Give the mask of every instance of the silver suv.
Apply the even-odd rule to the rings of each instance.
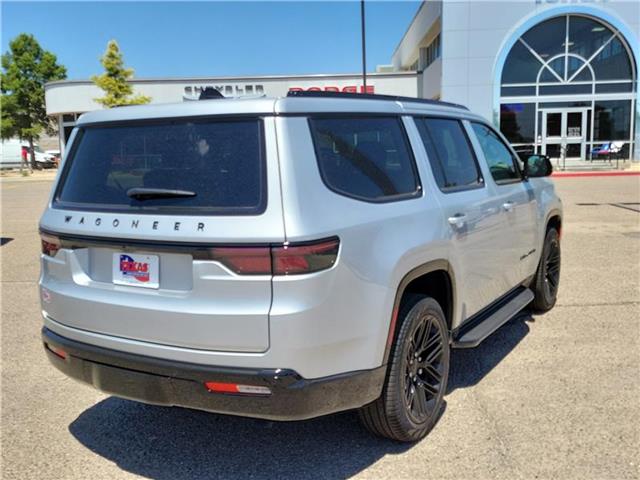
[[[283,98],[217,99],[175,104],[120,108],[83,114],[73,133],[64,163],[41,222],[42,258],[41,291],[44,347],[52,364],[67,375],[114,395],[154,404],[182,406],[216,412],[277,420],[298,420],[356,408],[365,426],[376,434],[402,441],[415,441],[429,433],[440,413],[447,384],[451,348],[472,348],[527,306],[543,312],[555,304],[560,268],[561,203],[554,190],[548,158],[532,155],[522,161],[498,132],[482,118],[455,104],[398,97],[302,92]]]

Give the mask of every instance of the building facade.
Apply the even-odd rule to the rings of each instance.
[[[590,157],[592,148],[614,141],[621,145],[623,157],[638,159],[638,121],[640,117],[637,103],[640,24],[640,1],[572,1],[550,0],[502,1],[445,1],[427,2],[420,8],[395,52],[392,61],[394,70],[416,70],[421,72],[419,95],[428,98],[437,98],[463,104],[493,121],[516,147],[532,148],[555,157],[563,155],[585,159]]]
[[[389,65],[378,66],[378,72],[368,77],[367,92],[438,99],[463,104],[492,121],[517,148],[530,149],[556,157],[562,156],[589,159],[594,148],[613,142],[620,148],[622,157],[640,161],[638,86],[640,23],[640,0],[564,1],[558,0],[480,1],[439,0],[423,2],[396,49]],[[154,102],[180,101],[197,95],[202,87],[213,86],[227,96],[264,94],[276,97],[294,89],[364,92],[360,74],[348,75],[330,75],[159,80],[137,80],[132,82],[136,91],[152,97]],[[101,93],[91,82],[62,81],[46,85],[47,112],[60,121],[62,147],[79,113],[101,107],[92,100]]]
[[[196,99],[204,88],[211,87],[218,89],[225,97],[236,97],[256,95],[277,96],[285,96],[289,90],[331,91],[357,93],[374,93],[396,95],[417,96],[417,72],[391,72],[387,73],[374,73],[367,76],[366,90],[360,74],[280,76],[235,77],[164,79],[136,79],[131,82],[135,93],[140,93],[151,97],[151,103],[170,103]],[[59,125],[61,151],[63,151],[77,119],[84,112],[104,108],[94,100],[104,94],[91,80],[65,80],[48,83],[45,87],[45,97],[47,113],[55,118]]]

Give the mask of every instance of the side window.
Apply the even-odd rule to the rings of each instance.
[[[421,191],[413,157],[399,117],[351,118],[331,118],[323,117],[309,119],[319,167],[323,180],[330,189],[343,195],[370,201],[385,201],[415,196]]]
[[[492,129],[485,125],[480,123],[472,122],[471,124],[483,152],[493,178],[498,183],[522,179],[518,167],[516,166],[517,160],[512,154],[510,150]]]
[[[416,123],[426,150],[437,184],[441,190],[456,190],[479,187],[483,186],[483,179],[471,146],[461,123],[456,119],[433,118],[417,118]]]

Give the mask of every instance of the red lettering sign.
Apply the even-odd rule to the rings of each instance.
[[[325,86],[321,87],[317,86],[307,87],[309,88],[297,87],[290,87],[288,91],[319,91],[332,92],[355,93],[364,93],[371,94],[375,93],[374,85],[367,85],[366,88],[362,85],[359,86],[355,85],[347,86],[341,88],[336,86]]]

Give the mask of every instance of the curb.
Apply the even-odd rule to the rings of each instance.
[[[0,175],[0,184],[11,183],[19,183],[24,182],[28,183],[33,182],[50,182],[56,179],[57,173],[57,169],[53,172],[49,173],[32,174],[28,176],[14,175]]]
[[[640,171],[599,171],[601,172],[593,171],[588,172],[554,172],[551,177],[558,178],[565,178],[570,177],[574,178],[581,177],[595,177],[618,176],[640,176]]]

